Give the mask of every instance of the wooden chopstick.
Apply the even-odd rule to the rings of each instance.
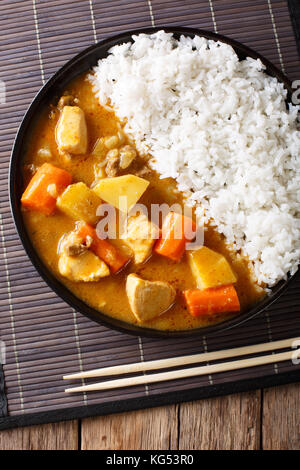
[[[191,355],[177,357],[165,359],[128,364],[96,369],[90,371],[71,374],[64,376],[63,379],[77,379],[97,377],[102,377],[112,375],[118,375],[130,373],[141,372],[149,370],[154,370],[166,368],[176,367],[184,365],[202,362],[206,362],[216,360],[222,360],[228,358],[269,351],[291,347],[292,343],[300,339],[299,337],[271,342],[242,347],[223,350]]]
[[[65,392],[70,393],[105,390],[132,386],[179,379],[190,377],[223,372],[231,370],[241,369],[251,367],[290,360],[295,351],[288,351],[282,353],[266,355],[247,359],[226,362],[217,364],[172,371],[148,375],[144,375],[135,377],[119,379],[83,386],[70,388],[66,389]]]

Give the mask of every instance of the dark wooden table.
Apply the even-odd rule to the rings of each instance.
[[[124,450],[138,449],[173,450],[227,449],[254,450],[259,449],[272,450],[286,449],[295,450],[300,448],[300,422],[299,418],[300,402],[300,384],[293,384],[273,388],[157,408],[88,419],[22,428],[0,432],[0,450],[22,449],[33,450],[40,449],[87,450],[91,449]]]

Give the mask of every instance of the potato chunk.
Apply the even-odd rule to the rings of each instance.
[[[138,201],[147,188],[150,183],[146,180],[130,174],[122,176],[102,179],[92,190],[103,200],[125,213],[130,211],[130,210]]]
[[[235,283],[237,279],[228,262],[224,256],[204,246],[199,249],[188,253],[188,261],[198,286],[201,289],[205,289]]]
[[[126,287],[126,291],[131,309],[137,319],[141,323],[146,322],[162,314],[172,306],[176,296],[176,291],[169,283],[160,281],[150,281],[144,280],[134,274],[130,274],[127,276]]]
[[[77,106],[64,106],[56,128],[56,137],[58,148],[60,153],[81,154],[85,154],[87,151],[87,129],[84,112]]]
[[[145,214],[141,213],[134,216],[129,217],[127,221],[127,230],[123,233],[121,238],[128,247],[133,251],[134,257],[134,261],[136,264],[143,263],[151,254],[153,245],[155,241],[158,237],[159,230],[157,226],[150,221],[148,219]]]
[[[110,273],[108,266],[94,254],[88,250],[76,256],[69,256],[65,253],[62,253],[59,258],[58,267],[60,274],[72,281],[77,281],[90,282],[97,281],[104,277],[108,276]]]
[[[99,218],[97,217],[96,212],[98,207],[101,203],[101,199],[90,189],[82,182],[69,185],[66,189],[57,200],[57,207],[69,216],[77,220],[82,220],[93,225],[97,222]]]

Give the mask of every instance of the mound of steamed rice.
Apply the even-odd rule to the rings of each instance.
[[[265,73],[262,61],[249,58],[240,62],[231,46],[198,37],[192,39],[184,37],[177,41],[169,34],[161,31],[150,36],[142,34],[133,37],[133,44],[128,43],[111,48],[108,58],[99,61],[92,79],[95,91],[102,105],[111,105],[120,119],[127,121],[125,129],[132,137],[140,151],[150,155],[151,166],[163,177],[172,177],[177,180],[178,188],[186,194],[188,202],[195,204],[197,213],[216,227],[233,247],[251,260],[257,281],[272,286],[281,279],[296,272],[300,256],[300,228],[299,211],[300,189],[300,134],[296,127],[298,107],[292,106],[286,109],[286,92],[282,84]]]

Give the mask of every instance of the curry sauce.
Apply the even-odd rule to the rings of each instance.
[[[74,229],[75,221],[59,210],[55,211],[53,215],[47,216],[39,212],[23,209],[23,215],[26,227],[31,240],[42,261],[64,285],[78,297],[92,307],[110,316],[135,325],[137,320],[130,307],[126,293],[126,278],[130,272],[150,281],[162,281],[170,283],[176,290],[176,302],[164,313],[142,325],[146,327],[164,330],[184,330],[214,324],[233,314],[192,317],[188,311],[182,293],[185,289],[196,289],[196,283],[185,254],[179,263],[153,253],[146,262],[136,265],[131,262],[119,273],[105,277],[96,282],[74,282],[61,275],[58,269],[58,246],[63,236]],[[91,153],[99,137],[116,135],[120,128],[120,124],[114,113],[102,107],[93,93],[91,84],[84,75],[71,82],[64,94],[76,97],[76,103],[84,112],[88,133],[87,153],[83,155],[73,155],[69,158],[63,158],[58,149],[56,138],[56,128],[60,115],[60,111],[55,104],[42,111],[28,141],[24,164],[24,185],[27,185],[35,169],[47,161],[54,165],[71,173],[74,182],[83,182],[89,187],[95,183],[95,170],[99,160]],[[213,227],[206,227],[204,245],[225,256],[237,278],[236,288],[242,311],[254,305],[266,292],[253,281],[247,260],[227,246],[223,237]],[[184,204],[184,199],[176,189],[175,182],[171,179],[162,179],[153,171],[148,171],[145,177],[150,183],[139,202],[149,208],[152,203]],[[146,162],[139,155],[137,161],[129,170],[134,174],[140,172]],[[110,243],[120,246],[118,239]],[[44,148],[49,149],[48,153],[39,151]],[[122,250],[126,251],[126,247],[122,246]]]

